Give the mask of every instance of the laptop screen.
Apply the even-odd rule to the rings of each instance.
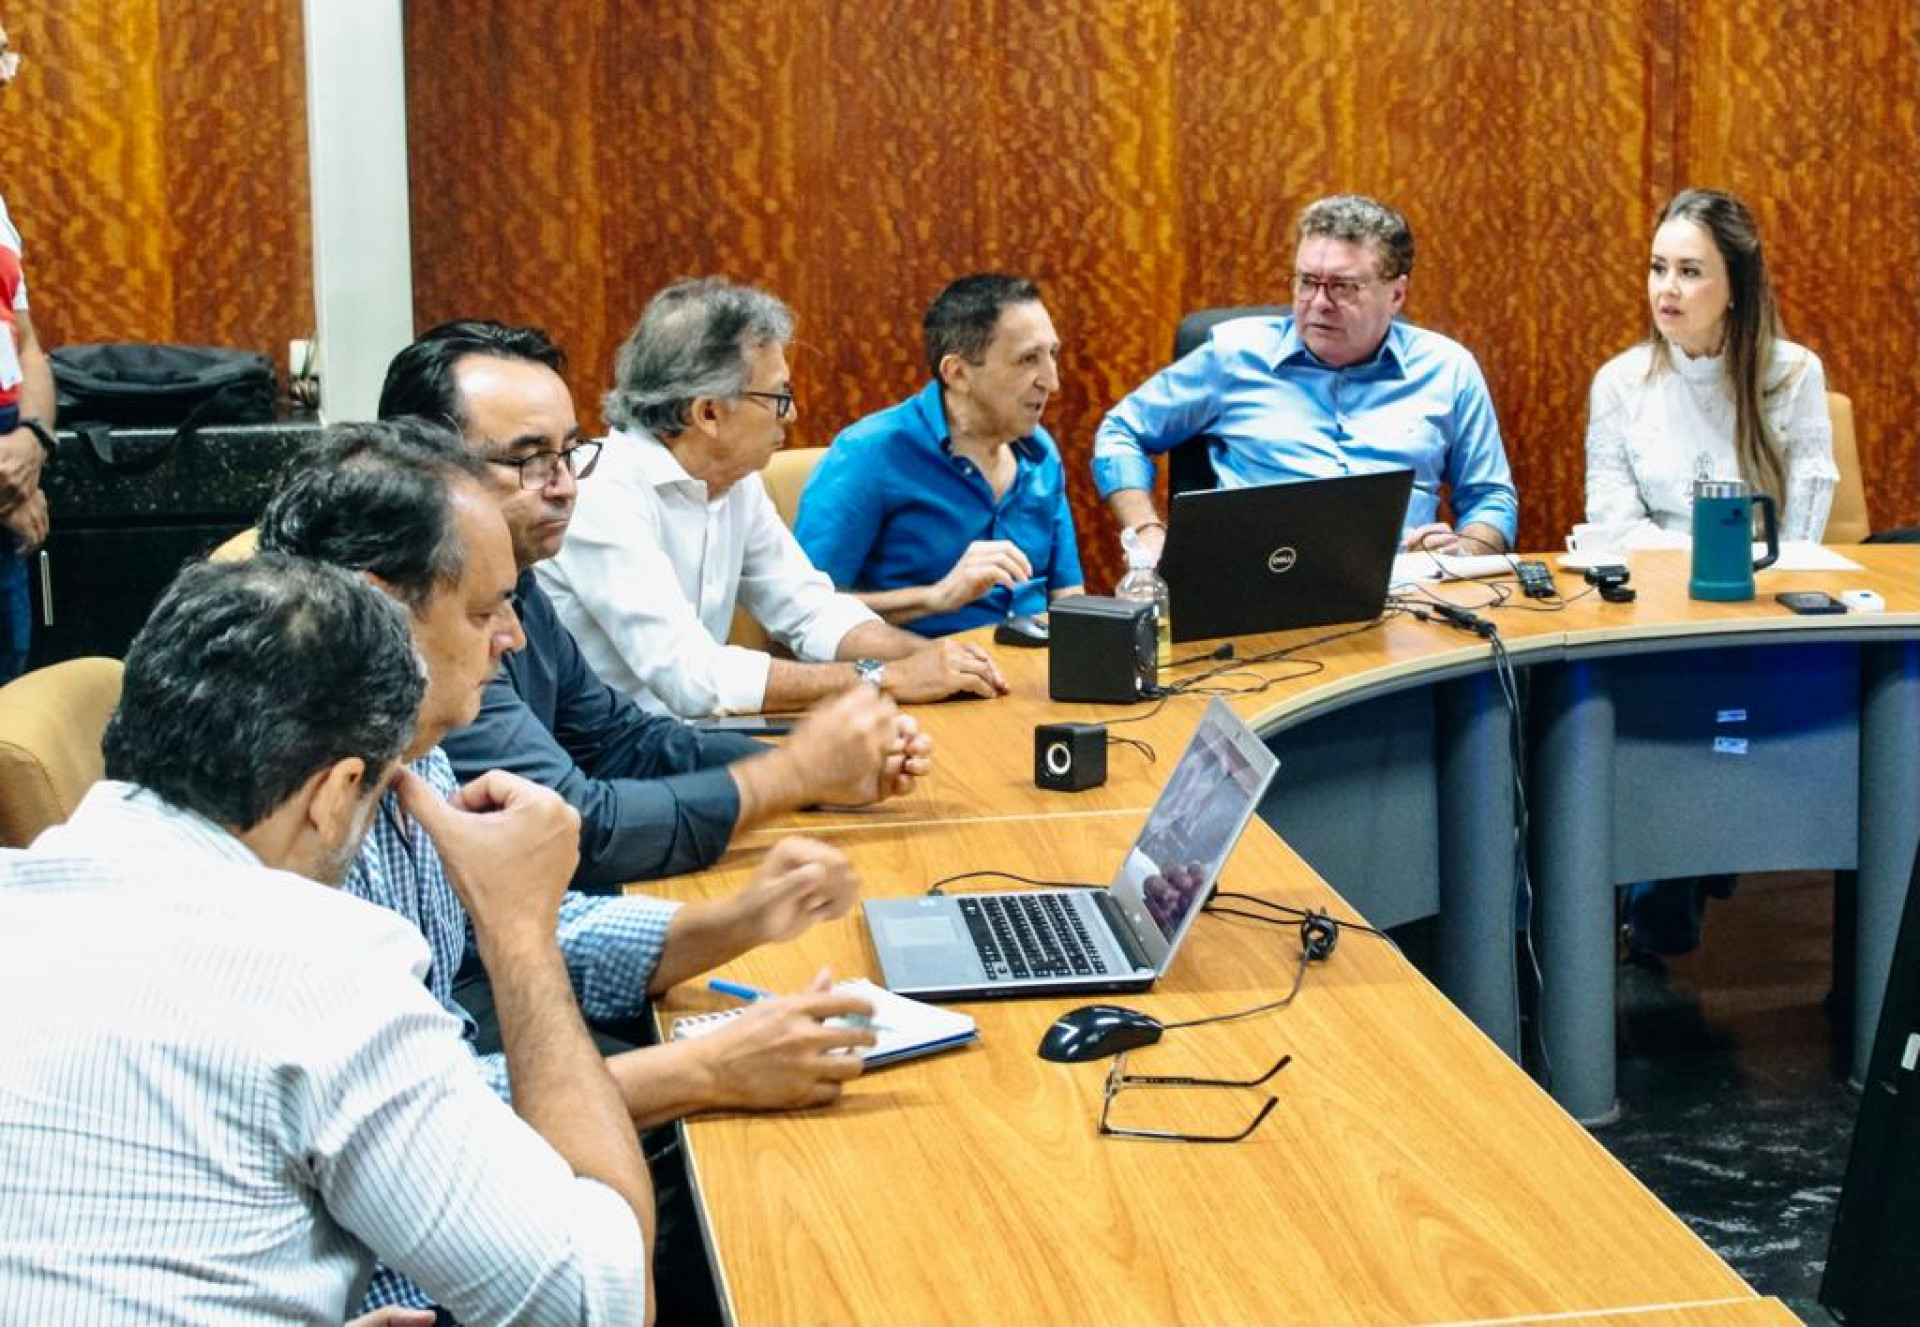
[[[1111,886],[1140,939],[1162,963],[1197,914],[1242,833],[1276,767],[1278,758],[1253,735],[1222,700],[1212,701]],[[1165,946],[1155,944],[1144,923],[1149,923]]]
[[[1368,620],[1381,612],[1415,477],[1411,469],[1390,470],[1178,494],[1171,501],[1166,547],[1160,569],[1170,588],[1172,638],[1176,642]]]

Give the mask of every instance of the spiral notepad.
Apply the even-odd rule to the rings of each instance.
[[[872,1027],[878,1042],[859,1051],[867,1068],[939,1052],[976,1041],[977,1028],[973,1017],[893,993],[864,978],[849,978],[836,983],[836,990],[860,997],[873,1005]],[[691,1039],[711,1032],[746,1013],[747,1005],[720,1011],[675,1019],[671,1033],[673,1039]]]

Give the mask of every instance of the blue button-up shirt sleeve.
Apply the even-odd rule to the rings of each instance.
[[[610,897],[569,893],[562,900],[559,911],[558,942],[584,1016],[590,1022],[622,1021],[637,1016],[646,1002],[648,985],[661,959],[671,921],[681,904],[642,895]]]
[[[573,883],[579,888],[606,891],[628,881],[678,874],[707,867],[724,853],[739,817],[739,792],[725,765],[767,749],[736,734],[703,734],[675,719],[647,714],[594,676],[545,596],[523,576],[518,597],[527,644],[487,687],[477,722],[448,736],[442,744],[463,782],[498,767],[558,791],[582,815],[581,858]]]
[[[680,903],[639,895],[608,897],[570,892],[563,897],[559,911],[557,939],[584,1017],[591,1023],[624,1021],[640,1014],[647,1001],[647,988],[664,952],[668,931]],[[475,1057],[483,1078],[503,1100],[511,1101],[507,1062],[503,1054],[495,1053]]]
[[[1103,499],[1122,489],[1152,489],[1156,475],[1151,458],[1209,430],[1217,420],[1224,382],[1215,342],[1210,338],[1183,358],[1153,376],[1109,411],[1096,432],[1093,453],[1093,472],[1097,490]]]
[[[1447,460],[1447,477],[1455,527],[1480,522],[1499,530],[1511,548],[1517,539],[1518,502],[1488,386],[1478,365],[1470,356],[1463,356],[1456,392],[1452,435]]]

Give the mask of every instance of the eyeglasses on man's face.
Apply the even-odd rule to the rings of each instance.
[[[792,415],[795,407],[795,396],[791,389],[777,392],[757,391],[744,391],[742,395],[760,402],[769,409],[777,420],[784,421]]]
[[[521,487],[533,490],[543,489],[550,485],[563,467],[574,479],[584,479],[592,473],[604,444],[599,441],[582,441],[560,450],[541,450],[521,456],[488,456],[488,463],[518,469]]]
[[[1316,293],[1323,292],[1333,304],[1343,306],[1355,303],[1366,289],[1381,282],[1375,278],[1330,277],[1308,272],[1296,272],[1291,280],[1294,296],[1302,302],[1311,301]]]
[[[1114,1100],[1128,1088],[1158,1087],[1251,1088],[1265,1083],[1290,1063],[1291,1055],[1284,1055],[1266,1072],[1255,1078],[1242,1080],[1209,1078],[1183,1075],[1150,1075],[1128,1074],[1125,1069],[1126,1053],[1122,1052],[1113,1062],[1105,1084],[1098,1128],[1101,1135],[1155,1140],[1201,1143],[1234,1143],[1249,1137],[1264,1121],[1277,1105],[1277,1098],[1269,1094],[1249,1123],[1236,1132],[1203,1134],[1120,1126],[1111,1121]]]

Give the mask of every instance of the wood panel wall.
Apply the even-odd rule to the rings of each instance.
[[[801,443],[822,444],[850,419],[903,397],[923,380],[916,323],[927,299],[954,274],[995,265],[1039,278],[1066,343],[1063,390],[1048,419],[1067,452],[1091,581],[1106,584],[1117,570],[1113,532],[1084,475],[1092,432],[1105,408],[1164,362],[1175,321],[1190,307],[1283,299],[1297,207],[1335,189],[1377,193],[1409,214],[1419,250],[1409,314],[1474,348],[1488,372],[1523,498],[1525,544],[1550,546],[1581,513],[1586,388],[1597,365],[1644,333],[1644,259],[1653,211],[1679,186],[1708,183],[1741,192],[1762,220],[1790,333],[1824,355],[1834,387],[1855,395],[1877,525],[1920,521],[1916,476],[1916,246],[1916,5],[1882,0],[1823,7],[1623,0],[1571,7],[1510,0],[1122,0],[1061,6],[1029,0],[833,0],[775,6],[741,0],[659,0],[628,7],[564,0],[539,21],[508,0],[411,0],[408,25],[419,322],[483,313],[545,323],[568,345],[584,412],[606,385],[614,350],[650,292],[676,275],[717,272],[767,285],[800,313]]]
[[[767,285],[800,313],[798,443],[823,444],[849,420],[905,396],[923,380],[917,318],[951,276],[989,266],[1039,278],[1066,343],[1063,389],[1048,422],[1067,450],[1091,582],[1107,584],[1118,567],[1112,527],[1094,501],[1084,462],[1101,412],[1164,361],[1175,321],[1193,306],[1275,301],[1291,268],[1290,217],[1304,201],[1333,190],[1376,192],[1408,212],[1420,247],[1408,312],[1474,348],[1489,376],[1523,496],[1525,544],[1549,546],[1580,513],[1585,391],[1594,368],[1644,330],[1643,261],[1652,211],[1679,186],[1710,183],[1742,193],[1762,220],[1789,332],[1824,356],[1833,386],[1855,396],[1876,526],[1920,522],[1920,447],[1906,423],[1920,412],[1920,40],[1920,0],[1864,0],[1845,6],[1607,0],[1579,7],[1508,0],[1119,0],[1048,6],[1035,0],[662,0],[612,5],[593,0],[406,0],[417,324],[477,314],[545,324],[569,348],[582,415],[594,419],[616,347],[651,291],[677,275],[718,272]],[[51,339],[203,339],[274,349],[312,326],[298,0],[0,0],[28,70],[0,99],[0,185],[27,234],[39,321]]]
[[[124,340],[229,345],[270,352],[284,373],[287,341],[312,335],[314,320],[300,0],[247,0],[239,5],[200,0],[0,0],[0,16],[24,59],[21,76],[0,94],[0,188],[24,237],[36,329],[48,344]]]

